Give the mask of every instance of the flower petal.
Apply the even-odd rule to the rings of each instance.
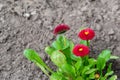
[[[89,54],[89,48],[86,46],[82,44],[77,44],[73,49],[73,53],[77,56],[81,56],[81,57],[85,56]],[[80,50],[81,49],[83,50]]]
[[[95,34],[94,30],[90,29],[91,28],[87,28],[79,32],[78,36],[82,39],[85,40],[90,40],[94,38]]]

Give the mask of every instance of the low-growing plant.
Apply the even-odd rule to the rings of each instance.
[[[48,76],[50,80],[117,80],[117,75],[115,75],[113,70],[111,69],[112,65],[112,63],[109,63],[106,67],[106,63],[111,59],[118,59],[118,57],[117,56],[113,56],[111,55],[111,51],[107,49],[102,51],[101,52],[96,59],[89,56],[90,50],[89,45],[90,47],[90,40],[92,40],[94,38],[95,34],[94,30],[93,30],[90,28],[85,28],[81,30],[80,31],[78,35],[79,38],[81,39],[79,43],[75,45],[74,44],[73,42],[65,37],[63,33],[70,29],[71,28],[67,25],[65,24],[61,24],[57,26],[54,29],[53,33],[57,36],[55,41],[49,46],[48,45],[45,49],[45,52],[49,55],[51,60],[57,67],[56,71],[54,71],[46,65],[37,52],[31,49],[25,49],[24,52],[24,56],[29,60],[33,62]]]

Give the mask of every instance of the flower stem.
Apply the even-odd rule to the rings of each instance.
[[[48,77],[50,77],[50,74],[49,76],[48,72],[41,64],[37,63],[36,64]]]
[[[89,59],[88,55],[84,57],[84,60],[86,62],[84,62],[86,66],[88,63],[88,57]]]
[[[88,39],[87,41],[86,39],[87,44],[88,48],[90,44]]]
[[[51,73],[55,73],[47,66],[45,68]]]

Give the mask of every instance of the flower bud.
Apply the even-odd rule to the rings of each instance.
[[[95,78],[97,79],[101,77],[100,76],[99,74],[95,74]]]

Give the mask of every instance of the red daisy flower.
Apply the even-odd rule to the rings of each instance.
[[[91,28],[87,28],[85,29],[80,31],[78,35],[81,39],[85,40],[89,40],[94,39],[92,38],[96,35],[95,34],[94,30],[90,29]]]
[[[63,33],[70,29],[70,27],[68,25],[64,24],[60,24],[55,27],[53,32],[55,35]]]
[[[83,57],[89,54],[89,48],[86,46],[82,44],[78,44],[73,48],[73,52],[76,56],[80,56]]]

